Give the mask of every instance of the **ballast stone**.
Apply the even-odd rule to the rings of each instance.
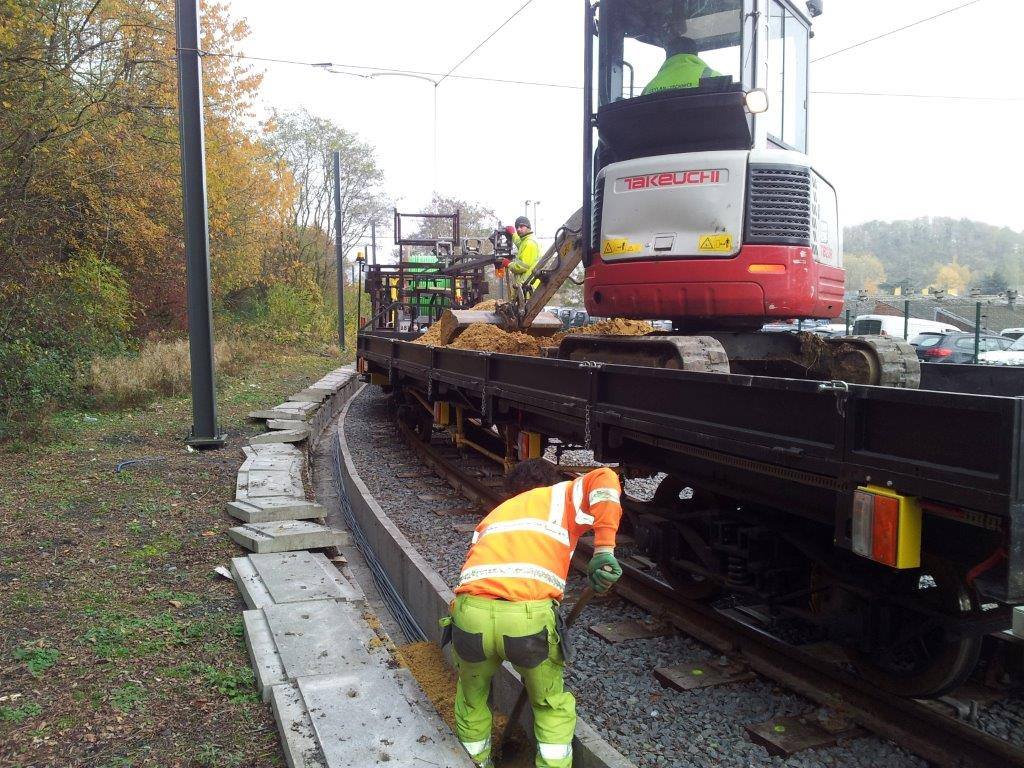
[[[285,520],[263,523],[250,523],[229,529],[228,534],[235,542],[249,550],[258,554],[323,548],[333,546],[342,546],[350,543],[350,538],[346,532],[338,529],[302,520]]]

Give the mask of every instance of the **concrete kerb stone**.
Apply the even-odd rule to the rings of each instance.
[[[346,493],[354,514],[368,542],[387,571],[389,579],[399,588],[408,608],[419,625],[432,641],[438,642],[440,633],[437,621],[447,614],[449,604],[454,595],[387,516],[362,481],[350,457],[344,431],[344,419],[349,406],[347,402],[342,411],[337,435],[343,459],[341,470]],[[579,768],[635,768],[634,764],[620,754],[583,720],[578,717],[574,745],[574,767]],[[500,712],[509,713],[523,687],[519,675],[506,663],[493,678],[492,693],[495,706]],[[532,716],[527,706],[520,723],[532,734]]]
[[[249,439],[250,445],[262,444],[285,443],[298,443],[308,439],[310,435],[310,431],[308,427],[302,427],[295,429],[287,429],[275,430],[258,435]]]

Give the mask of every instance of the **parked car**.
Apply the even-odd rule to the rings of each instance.
[[[896,316],[869,314],[856,316],[851,335],[883,335],[895,338],[904,339],[904,328],[906,323],[908,330],[908,338],[913,339],[918,335],[926,333],[951,333],[960,332],[959,328],[950,324],[910,317],[906,322],[903,316]]]
[[[1024,334],[1014,340],[1010,346],[1004,349],[989,351],[979,354],[979,364],[998,365],[1009,365],[1013,366],[1024,365]]]
[[[1017,339],[1024,335],[1024,328],[1018,327],[1011,328],[1006,328],[1000,331],[1000,335],[1002,335],[1012,339]]]
[[[910,342],[915,349],[920,360],[926,362],[951,363],[974,363],[975,334],[958,331],[954,333],[925,332],[917,335]],[[979,362],[981,353],[990,353],[1009,348],[1015,342],[1005,337],[992,334],[983,334],[979,340]]]

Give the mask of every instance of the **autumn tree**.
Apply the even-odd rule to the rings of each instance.
[[[931,283],[932,288],[943,289],[963,295],[971,284],[971,271],[966,266],[956,263],[950,264],[938,264],[934,266],[934,277]]]
[[[333,181],[333,151],[341,152],[341,185],[342,243],[346,254],[365,238],[372,222],[383,225],[388,219],[392,203],[383,190],[383,173],[377,163],[374,148],[337,124],[301,109],[293,112],[275,112],[265,126],[270,145],[282,173],[288,173],[294,182],[296,194],[290,207],[282,212],[271,256],[264,265],[264,279],[269,282],[287,278],[296,268],[308,270],[325,295],[334,295],[336,283],[336,260],[334,252]]]
[[[869,254],[844,253],[843,264],[846,274],[846,290],[858,290],[863,289],[869,292],[877,292],[880,284],[886,280],[886,272],[882,263],[876,256]]]

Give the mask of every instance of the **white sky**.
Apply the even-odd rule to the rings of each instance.
[[[810,154],[817,168],[839,189],[842,224],[932,216],[964,217],[1024,231],[1023,161],[1024,91],[1020,35],[1024,25],[1024,0],[982,0],[975,5],[820,62],[811,67],[811,91],[857,91],[994,97],[1019,101],[980,101],[811,94]],[[546,237],[581,204],[581,90],[448,79],[437,89],[437,191],[493,207],[507,224],[523,212],[524,199],[540,200],[535,228]],[[243,50],[247,55],[445,73],[526,0],[383,0],[373,3],[339,0],[230,0],[234,15],[248,20],[252,33]],[[433,190],[433,84],[408,77],[362,78],[330,74],[307,67],[256,63],[265,72],[261,108],[305,108],[351,129],[375,146],[391,193],[404,211],[421,210]],[[582,3],[578,0],[535,0],[455,72],[461,74],[579,86],[582,81]],[[965,0],[827,0],[811,43],[811,59],[960,4]]]

